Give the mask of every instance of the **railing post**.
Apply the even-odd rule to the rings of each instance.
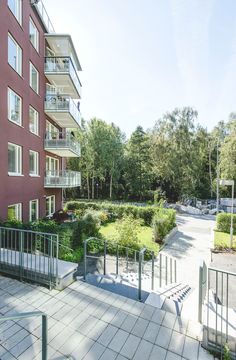
[[[50,271],[49,276],[49,286],[51,291],[52,276],[52,268],[53,270],[52,261],[52,241],[50,241],[49,248],[50,249],[49,252],[50,250],[49,256],[50,254],[49,259],[49,273]]]
[[[172,258],[170,258],[170,282],[172,285]]]
[[[160,252],[159,257],[159,287],[162,287],[162,255]]]
[[[23,251],[23,233],[21,230],[20,235],[20,244],[19,255],[19,259],[20,275],[20,280],[24,279],[23,278],[23,261],[24,263],[23,256],[24,256]]]
[[[106,241],[104,241],[104,275],[106,275]]]
[[[128,248],[126,248],[126,270],[128,273]]]
[[[142,253],[140,250],[139,255],[139,261],[138,276],[138,299],[140,302],[142,298],[141,294],[142,288],[141,290],[142,282]]]
[[[48,328],[47,323],[47,315],[42,315],[42,360],[47,360],[47,326]]]
[[[84,281],[86,281],[87,265],[87,240],[84,240]]]
[[[203,294],[202,288],[203,284],[203,266],[200,265],[199,270],[199,291],[198,308],[198,319],[199,323],[202,323],[202,306],[203,298],[202,300]]]
[[[58,282],[58,266],[59,250],[59,235],[56,235],[56,282]]]
[[[118,275],[119,271],[119,246],[117,243],[116,254],[116,275]]]
[[[165,264],[166,268],[165,277],[165,283],[167,286],[168,282],[168,259],[166,255],[165,258]]]
[[[151,285],[151,289],[154,290],[154,251],[152,251],[152,276]]]
[[[176,260],[175,258],[174,261],[174,270],[175,284],[177,281],[177,269],[176,266],[177,268]]]

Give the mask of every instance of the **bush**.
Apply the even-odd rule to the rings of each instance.
[[[83,216],[80,220],[80,228],[82,233],[88,237],[94,237],[98,236],[99,231],[101,224],[100,215],[98,211],[87,210]]]
[[[232,214],[225,213],[221,213],[217,215],[216,220],[217,226],[217,230],[223,232],[230,233],[231,215]],[[236,234],[236,214],[234,214],[233,217],[233,233]]]
[[[114,239],[120,246],[127,247],[135,249],[139,249],[140,247],[140,242],[138,236],[138,234],[141,230],[141,221],[137,219],[134,218],[133,215],[127,215],[129,216],[124,216],[123,219],[119,220],[117,223],[115,228],[116,232],[115,239]]]
[[[132,215],[134,219],[142,219],[145,225],[149,226],[152,224],[152,220],[155,214],[159,213],[160,211],[167,213],[171,212],[170,217],[175,218],[175,211],[172,209],[166,209],[156,206],[141,206],[122,204],[113,204],[109,202],[103,202],[101,203],[89,202],[73,201],[66,204],[66,208],[69,210],[74,210],[83,216],[87,209],[94,210],[101,210],[106,212],[110,221],[114,221],[117,219],[121,219],[125,216]]]
[[[158,214],[155,215],[152,222],[153,233],[153,237],[155,242],[161,242],[164,238],[175,226],[176,216],[175,211],[172,211],[172,209],[166,210],[168,209],[161,209]]]

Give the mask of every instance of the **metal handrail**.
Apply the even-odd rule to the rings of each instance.
[[[59,112],[63,112],[68,111],[73,117],[80,126],[80,112],[75,102],[70,96],[63,94],[51,94],[47,92],[45,98],[45,111]]]
[[[47,335],[48,329],[47,320],[47,316],[45,313],[38,311],[34,311],[36,312],[29,312],[17,314],[15,314],[3,316],[0,317],[0,323],[6,321],[11,321],[33,317],[37,317],[41,316],[42,318],[42,360],[47,360],[48,356],[47,355]]]
[[[67,73],[69,72],[75,82],[78,83],[78,89],[81,90],[82,85],[73,62],[70,56],[46,56],[45,59],[45,72],[52,72]],[[72,67],[73,71],[72,73],[70,67]]]
[[[78,154],[80,155],[80,145],[76,138],[70,134],[65,134],[53,132],[46,132],[45,137],[45,148],[49,148],[52,149],[56,147],[57,148],[70,148]]]

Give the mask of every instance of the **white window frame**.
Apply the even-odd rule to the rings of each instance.
[[[48,199],[49,201],[49,214],[46,213],[47,218],[48,217],[52,216],[55,212],[55,206],[56,202],[55,195],[50,195],[52,196],[47,196],[46,199],[46,204]],[[47,205],[46,207],[46,212],[47,210]]]
[[[53,172],[54,170],[54,172],[58,171],[59,173],[59,160],[53,157],[47,156],[46,157],[46,171],[49,172],[49,176],[55,176],[55,174],[51,174],[51,172]],[[48,169],[47,167],[47,161],[50,163],[48,163],[49,167]]]
[[[34,134],[38,136],[39,134],[39,113],[34,107],[30,105],[29,108],[29,131]],[[31,130],[30,125],[31,127],[30,118],[30,113],[31,109],[34,113],[34,126],[36,129],[36,131]]]
[[[59,139],[60,132],[58,128],[54,125],[48,121],[46,123],[46,131],[47,139],[55,139],[53,138]]]
[[[29,150],[29,165],[30,163],[30,154],[33,154],[34,158],[34,165],[35,171],[33,172],[31,172],[30,168],[30,164],[29,167],[29,175],[32,177],[38,177],[39,175],[39,154],[38,152],[33,150]]]
[[[37,199],[33,199],[35,200],[30,200],[29,205],[29,221],[35,221],[39,219],[39,200]],[[36,202],[36,219],[34,220],[32,220],[32,203],[33,203]]]
[[[33,62],[30,62],[30,86],[34,92],[37,92],[35,93],[39,94],[39,73],[35,66],[31,63]],[[32,70],[35,70],[37,75],[37,80],[36,89],[34,89],[32,85],[33,85],[32,82]]]
[[[22,126],[22,98],[10,88],[8,86],[8,120],[19,126]],[[17,121],[12,118],[11,109],[11,94],[12,94],[20,99],[20,103],[19,116],[19,121]]]
[[[16,211],[16,215],[15,220],[22,221],[22,203],[18,203],[14,204],[8,205],[8,208],[13,207],[15,207]]]
[[[39,32],[37,27],[31,17],[29,19],[29,33],[30,41],[32,45],[36,50],[38,53],[39,51]],[[33,34],[35,37],[35,41],[36,42],[32,41],[31,32],[31,25],[32,27],[35,31],[35,33]]]
[[[20,46],[11,34],[8,31],[8,63],[21,77],[22,75],[22,48]],[[16,47],[16,56],[14,56],[15,58],[15,66],[12,65],[9,61],[9,39],[13,42]]]
[[[21,26],[22,24],[22,0],[14,0],[16,5],[16,13],[13,12],[13,11],[9,5],[9,0],[8,3],[8,7],[19,23]]]
[[[22,176],[22,146],[12,143],[8,142],[8,146],[10,145],[15,147],[16,149],[16,164],[17,168],[15,172],[10,171],[8,170],[8,175],[11,176]],[[9,169],[9,163],[8,165],[8,169]]]

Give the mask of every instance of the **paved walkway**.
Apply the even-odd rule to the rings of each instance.
[[[48,314],[49,331],[48,335],[49,345],[49,359],[58,360],[62,359],[87,360],[124,360],[128,359],[141,360],[201,360],[214,359],[211,355],[201,348],[199,341],[201,337],[201,330],[197,323],[190,321],[183,321],[175,315],[135,301],[90,285],[81,281],[77,281],[61,292],[55,290],[51,291],[41,287],[23,283],[0,276],[0,315],[9,315],[14,313],[41,310]],[[41,360],[41,325],[39,317],[31,320],[10,321],[3,323],[0,327],[0,360],[14,359],[23,360]]]
[[[213,216],[205,216],[181,215],[177,216],[178,231],[164,248],[163,252],[169,255],[176,257],[178,261],[178,280],[195,288],[198,288],[199,274],[199,265],[202,259],[207,263],[210,263],[211,230],[214,226],[215,221]]]

